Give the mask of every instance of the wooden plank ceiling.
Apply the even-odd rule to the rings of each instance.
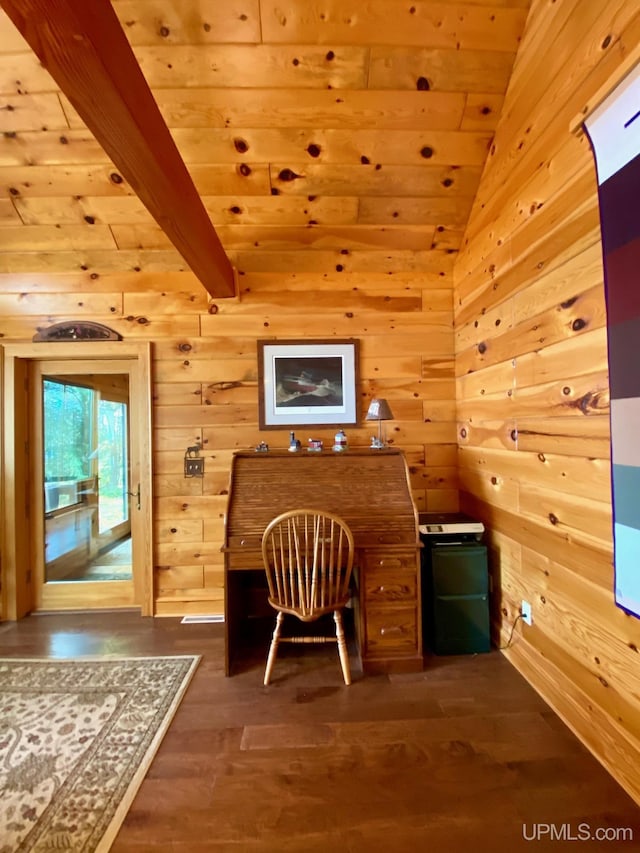
[[[188,0],[112,0],[118,18],[229,259],[239,271],[291,273],[382,270],[447,271],[459,247],[506,91],[531,0]],[[133,187],[121,174],[4,12],[0,14],[0,272],[71,272],[78,269],[121,270],[141,268],[167,272],[188,266]]]

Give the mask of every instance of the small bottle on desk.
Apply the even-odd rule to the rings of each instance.
[[[341,452],[347,450],[347,438],[342,428],[335,434],[334,440],[333,451],[336,452]]]

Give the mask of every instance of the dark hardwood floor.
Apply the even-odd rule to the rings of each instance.
[[[350,853],[403,853],[476,851],[633,850],[640,846],[640,810],[498,651],[472,656],[431,658],[421,674],[364,677],[355,670],[351,687],[345,687],[333,647],[283,646],[269,688],[262,687],[265,646],[230,679],[223,673],[223,625],[181,623],[176,619],[143,619],[130,612],[31,616],[17,623],[0,623],[0,656],[69,657],[87,655],[201,654],[200,664],[112,848],[113,853],[236,851],[243,853],[326,853],[334,848]],[[582,841],[584,834],[600,832],[618,840]]]

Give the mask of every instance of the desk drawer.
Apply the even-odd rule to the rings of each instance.
[[[396,551],[389,549],[381,549],[379,550],[364,551],[364,565],[366,571],[378,571],[383,570],[396,571],[401,570],[418,574],[418,556],[416,550],[400,550]]]
[[[228,538],[227,544],[225,550],[235,551],[240,550],[254,550],[261,551],[262,543],[262,534],[257,534],[250,533],[243,535],[235,535]]]
[[[367,607],[376,603],[397,602],[414,602],[417,598],[417,577],[415,573],[404,570],[367,570],[364,574],[363,583],[365,599],[367,603]]]
[[[416,606],[406,607],[368,608],[366,622],[365,654],[373,656],[388,654],[405,654],[415,652],[418,642],[417,617]]]
[[[225,555],[226,561],[226,565],[229,570],[258,569],[263,569],[263,560],[261,550],[247,548],[246,550],[228,551]]]

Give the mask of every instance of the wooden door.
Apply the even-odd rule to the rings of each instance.
[[[6,551],[4,617],[17,619],[29,611],[139,607],[143,615],[152,615],[151,491],[149,345],[57,343],[53,344],[9,345],[5,347],[4,395],[6,508],[5,515]],[[86,468],[69,468],[66,476],[45,478],[47,443],[42,390],[48,385],[87,391],[94,400],[120,401],[128,416],[126,466],[126,508],[111,526],[100,524],[100,477],[106,475],[96,462],[99,452],[96,436],[92,436],[92,447],[84,453]],[[130,535],[130,572],[119,571],[109,579],[94,567],[117,540],[122,546]]]

